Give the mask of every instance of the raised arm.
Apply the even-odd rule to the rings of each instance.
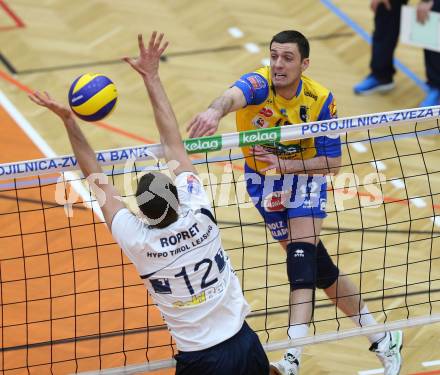
[[[160,57],[168,46],[168,42],[162,43],[164,33],[157,36],[157,32],[153,32],[149,41],[148,47],[145,47],[143,40],[142,35],[138,34],[139,58],[133,59],[127,57],[123,59],[135,70],[141,75],[148,93],[153,110],[156,123],[167,162],[173,161],[177,161],[177,167],[173,168],[173,172],[177,175],[182,172],[187,171],[197,173],[189,158],[185,149],[174,112],[161,82],[159,74],[159,65]]]
[[[104,174],[101,167],[97,161],[95,153],[90,146],[87,140],[76,122],[73,114],[69,108],[58,103],[47,93],[43,94],[35,91],[29,98],[38,105],[48,108],[62,120],[66,129],[73,150],[79,165],[84,175],[88,180],[98,200],[108,227],[111,228],[112,219],[119,210],[125,207],[115,187],[108,181],[108,177]]]
[[[220,120],[229,113],[238,110],[246,105],[246,99],[242,91],[237,87],[233,86],[225,91],[222,95],[214,100],[206,110],[197,114],[190,122],[187,128],[189,138],[213,135],[217,131]]]

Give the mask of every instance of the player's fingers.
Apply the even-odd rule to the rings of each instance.
[[[193,132],[194,132],[194,128],[196,125],[197,119],[195,118],[193,118],[189,123],[187,126],[186,130],[188,134],[189,137],[191,137]]]
[[[41,101],[33,94],[29,94],[28,96],[30,100],[39,105],[43,105]]]
[[[134,59],[130,58],[125,58],[124,61],[126,61],[131,67],[137,71],[139,71]]]
[[[52,98],[48,92],[46,91],[44,91],[44,95],[45,94],[47,99],[50,100],[52,100]]]
[[[267,162],[270,160],[267,160],[267,158],[265,156],[254,153],[251,155],[253,155],[255,159],[261,162]]]
[[[215,128],[209,128],[206,132],[205,134],[206,136],[210,136],[214,134],[215,134],[216,130]]]
[[[278,170],[275,166],[271,165],[268,166],[258,170],[260,171],[258,172],[267,172],[267,171],[275,169]]]
[[[122,60],[128,63],[133,69],[142,74],[144,71],[137,66],[136,61],[137,60],[128,57],[124,57]]]
[[[257,160],[263,162],[268,162],[271,160],[264,155],[262,155],[254,151],[250,154]]]
[[[157,34],[157,31],[153,31],[150,38],[149,43],[149,50],[153,49],[154,47],[155,42]]]
[[[187,125],[186,128],[187,133],[189,133],[194,124],[195,120],[195,118],[192,118]]]
[[[208,135],[207,132],[208,134],[209,129],[208,125],[204,122],[203,122],[200,127],[199,130],[198,135],[196,136],[200,137]]]
[[[262,154],[261,149],[262,148],[258,145],[252,145],[250,149],[253,154]]]
[[[164,33],[160,33],[158,38],[155,41],[154,47],[155,49],[159,49],[163,39],[164,35]]]
[[[43,105],[44,105],[46,101],[44,97],[39,91],[35,91],[34,94],[34,95],[42,104]]]
[[[159,55],[162,55],[164,51],[165,51],[169,44],[169,43],[170,42],[166,41],[163,46],[159,49]]]
[[[123,57],[122,60],[126,62],[131,66],[134,67],[134,63],[132,58],[127,57]]]
[[[144,46],[143,38],[142,34],[138,34],[138,46],[140,51],[141,51],[145,49],[145,44]]]
[[[196,137],[200,135],[200,129],[202,124],[201,123],[199,119],[194,119],[196,120],[192,122],[190,126],[189,137],[191,138]]]
[[[204,123],[200,122],[199,123],[197,126],[193,135],[193,137],[201,137],[205,135],[206,131],[206,127]]]
[[[262,156],[266,156],[268,154],[261,146],[257,145],[255,145],[252,149],[252,153],[256,155]]]
[[[198,136],[198,130],[196,126],[195,126],[193,127],[192,127],[188,134],[189,139],[190,138],[193,138]]]

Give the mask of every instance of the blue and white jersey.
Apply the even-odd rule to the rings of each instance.
[[[222,246],[219,229],[211,212],[211,207],[199,178],[193,173],[183,172],[175,180],[180,203],[179,220],[163,229],[151,228],[127,209],[120,210],[115,216],[112,223],[112,234],[124,252],[136,267],[148,290],[155,301],[175,340],[179,351],[193,351],[205,349],[224,341],[237,333],[240,329],[250,309],[243,295],[238,279],[233,271],[228,257]]]

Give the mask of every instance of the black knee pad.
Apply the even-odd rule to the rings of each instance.
[[[317,249],[313,244],[302,242],[292,242],[287,245],[287,258],[286,262],[287,266],[287,272],[291,288],[291,290],[306,289],[315,289],[316,283],[316,261]]]
[[[334,264],[325,247],[321,241],[317,244],[317,279],[316,284],[317,288],[321,289],[325,289],[331,286],[336,281],[339,276],[340,271],[338,267]]]

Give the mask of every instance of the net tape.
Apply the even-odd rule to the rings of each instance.
[[[321,136],[333,136],[343,133],[355,131],[368,130],[400,125],[408,123],[418,123],[438,119],[440,115],[440,106],[391,111],[343,118],[263,129],[259,129],[184,140],[185,148],[189,154],[202,153],[208,153],[213,151],[228,150],[239,147],[255,145],[275,141],[297,140]],[[65,172],[79,169],[76,158],[70,155],[51,158],[45,158],[19,162],[0,164],[0,180],[59,172]],[[129,159],[134,158],[139,161],[163,157],[162,146],[156,144],[125,148],[118,148],[96,152],[98,162],[102,165],[114,165],[121,164]]]

